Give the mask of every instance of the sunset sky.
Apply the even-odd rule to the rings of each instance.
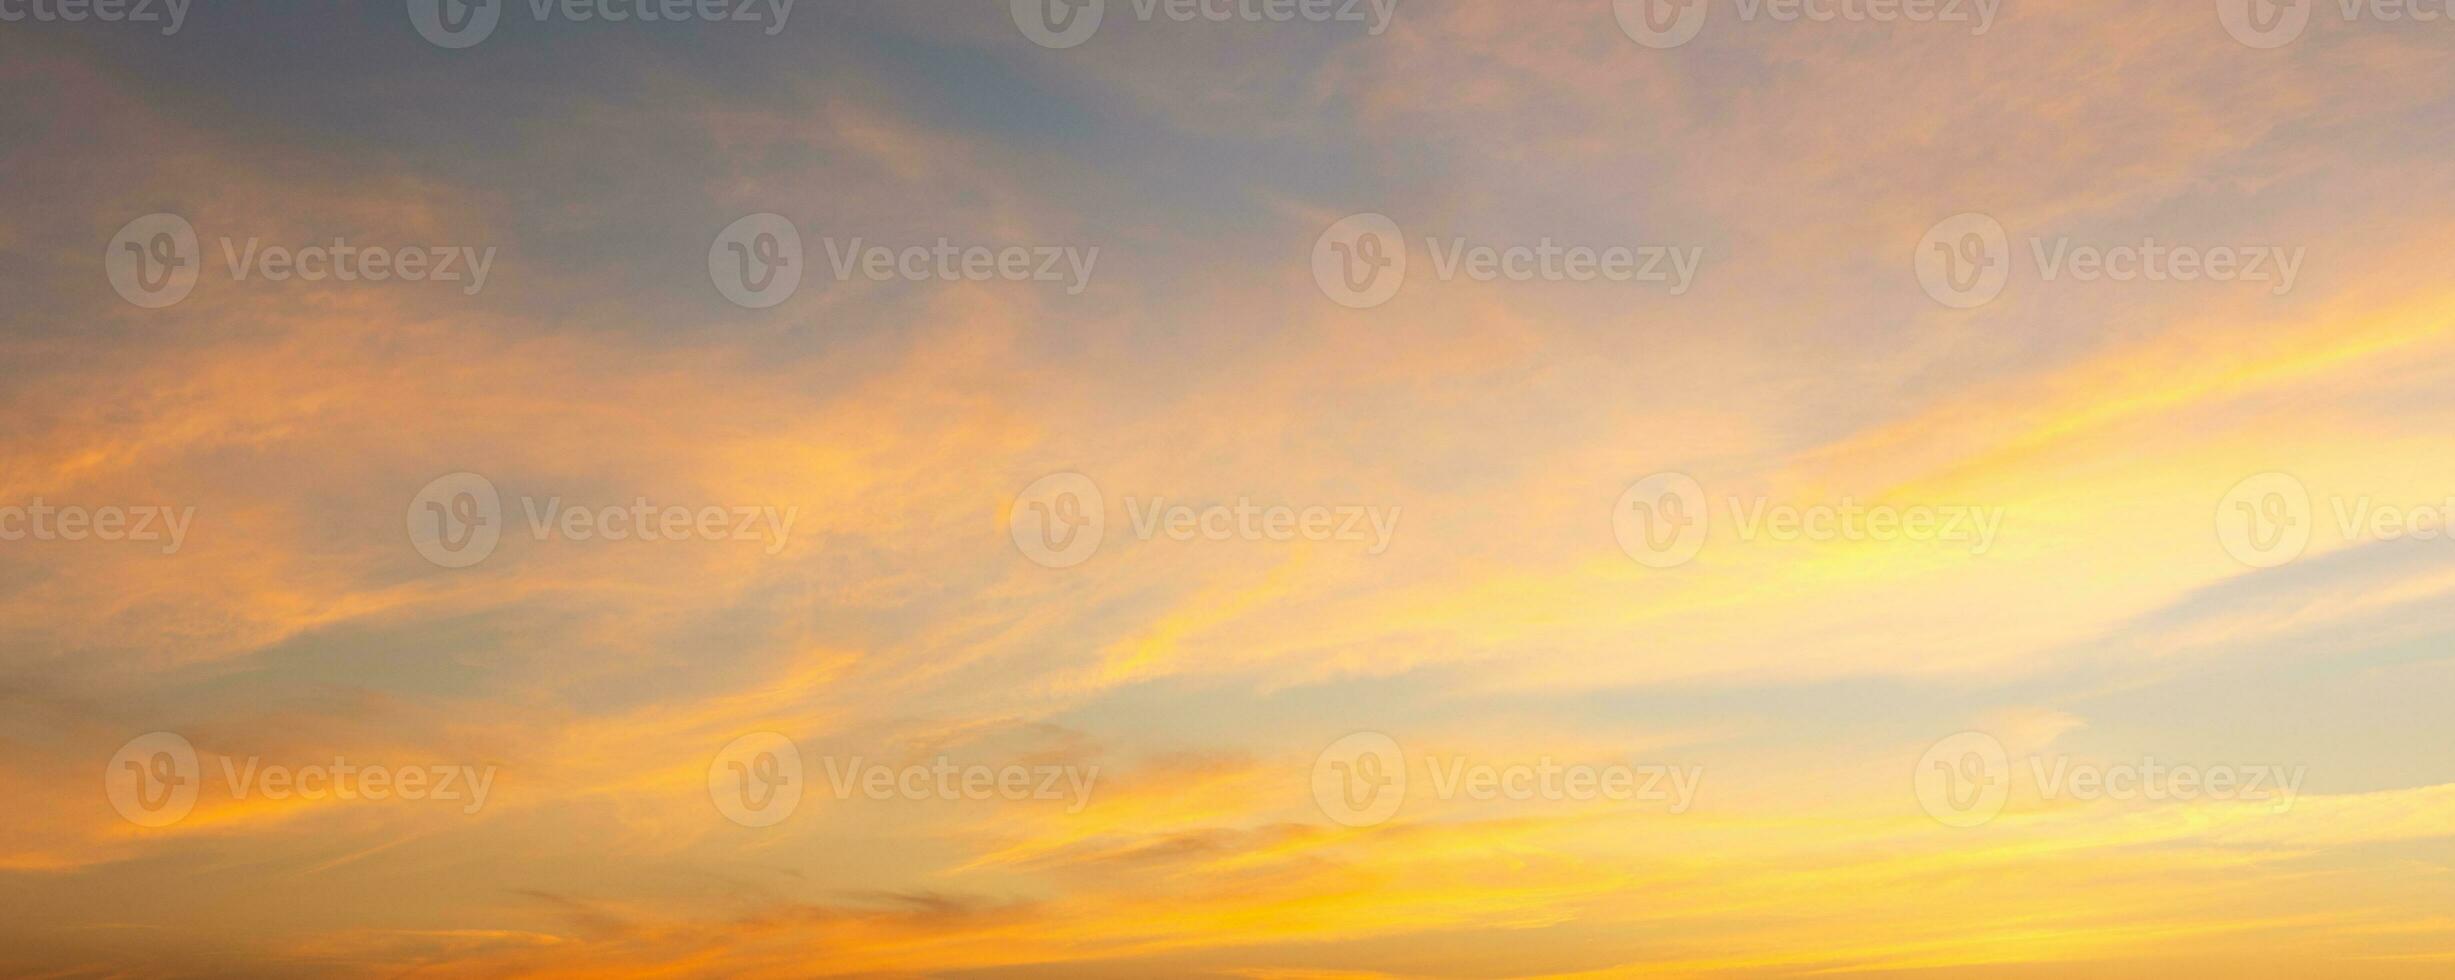
[[[726,17],[659,0],[132,1],[126,18],[63,19],[62,0],[0,0],[0,974],[46,976],[696,976],[1328,980],[1532,977],[2450,977],[2455,952],[2455,22],[2356,3],[2237,0],[1910,3],[1756,0],[1552,0],[710,0]]]

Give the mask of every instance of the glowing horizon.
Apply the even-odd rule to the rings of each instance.
[[[228,3],[0,1],[0,285],[6,292],[0,448],[0,785],[14,802],[0,844],[0,973],[52,976],[257,975],[1408,978],[1682,976],[2429,977],[2455,969],[2455,656],[2453,173],[2455,29],[2399,6],[2232,0],[2175,5],[1602,0],[1532,4],[1172,0]]]

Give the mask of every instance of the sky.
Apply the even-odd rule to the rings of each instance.
[[[2435,977],[2455,970],[2455,331],[2455,23],[2442,3],[1780,0],[705,0],[250,2],[0,0],[0,798],[0,973],[36,976],[724,976],[932,978]]]

